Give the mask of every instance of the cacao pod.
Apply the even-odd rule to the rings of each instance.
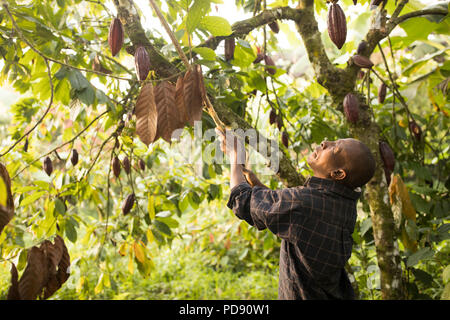
[[[131,210],[133,206],[135,201],[135,196],[133,192],[132,194],[128,195],[124,201],[123,200],[122,209],[122,213],[125,215],[127,215]]]
[[[280,131],[283,126],[283,121],[281,115],[277,115],[276,118],[277,127]]]
[[[371,0],[370,6],[371,8],[372,9],[380,5],[384,0]]]
[[[360,42],[357,49],[357,54],[359,55],[363,54],[366,49],[368,45],[368,43],[364,40]]]
[[[47,156],[44,160],[43,165],[44,170],[47,174],[49,177],[53,171],[53,167],[51,159]]]
[[[278,24],[277,21],[272,21],[274,22],[269,23],[269,26],[272,31],[277,34],[278,32],[279,34],[280,29]]]
[[[343,105],[346,118],[349,122],[354,124],[358,121],[359,117],[359,102],[357,97],[351,93],[348,93],[344,98]]]
[[[273,60],[270,56],[266,55],[264,55],[264,59],[266,66],[265,70],[270,74],[275,76],[276,70],[275,64]]]
[[[359,80],[363,79],[365,75],[365,72],[361,70],[360,71],[359,69],[358,74],[357,76]]]
[[[327,23],[328,21],[328,33],[333,43],[340,49],[341,49],[345,42],[347,33],[346,18],[344,13],[341,7],[335,2],[333,2],[329,9]]]
[[[378,99],[379,103],[383,103],[385,100],[387,89],[387,87],[385,83],[382,83],[378,90]]]
[[[131,170],[131,165],[128,157],[125,157],[122,162],[122,164],[126,173],[126,174],[130,174]]]
[[[273,108],[272,107],[269,115],[269,122],[271,125],[275,123],[277,119],[277,117],[276,110]]]
[[[235,39],[233,38],[228,38],[226,39],[225,40],[225,60],[228,61],[232,60],[234,56],[235,46]]]
[[[120,161],[118,157],[116,155],[113,159],[112,164],[113,173],[115,177],[119,177],[121,169]]]
[[[71,158],[71,162],[74,167],[78,162],[79,158],[79,155],[76,149],[73,149]]]
[[[264,58],[264,54],[260,53],[257,53],[257,56],[253,62],[254,63],[256,64],[257,63],[261,62]]]
[[[356,5],[357,4],[357,0],[353,0],[353,4]]]
[[[25,153],[26,152],[27,152],[29,144],[28,138],[26,138],[23,149]]]
[[[394,171],[395,163],[395,157],[393,152],[389,145],[389,144],[384,141],[380,141],[379,144],[379,149],[381,157],[384,167],[387,171],[392,172]]]
[[[283,131],[282,134],[282,142],[285,147],[288,148],[289,143],[289,139],[288,134],[286,131]]]
[[[121,50],[124,42],[124,33],[123,26],[120,19],[118,18],[114,18],[116,19],[113,19],[110,25],[108,39],[109,46],[113,57],[114,56]]]
[[[139,161],[139,166],[142,171],[144,171],[146,166],[144,161],[141,159]]]
[[[419,125],[413,120],[409,121],[409,128],[414,137],[417,141],[420,141],[421,139],[422,131]]]
[[[360,55],[357,54],[352,57],[352,60],[354,64],[362,68],[367,68],[369,69],[373,67],[374,65],[373,63],[368,57]]]
[[[140,46],[136,49],[135,56],[135,63],[138,79],[142,81],[146,79],[148,74],[150,70],[150,59],[147,51],[144,46]]]

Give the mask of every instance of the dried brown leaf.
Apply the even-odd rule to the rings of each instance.
[[[18,300],[22,299],[20,297],[18,283],[18,272],[13,262],[11,265],[11,285],[8,292],[7,296],[7,300]]]
[[[69,277],[68,268],[70,265],[70,257],[66,246],[63,239],[59,236],[57,236],[53,245],[49,240],[46,244],[47,252],[47,256],[48,278],[43,288],[42,298],[47,299],[56,292]]]
[[[48,273],[46,257],[43,250],[35,246],[29,250],[27,258],[27,265],[22,275],[18,285],[19,287],[19,294],[22,300],[35,300],[39,296],[48,277]]]
[[[136,121],[136,132],[142,142],[148,146],[151,143],[155,141],[156,134],[157,130],[157,111],[155,101],[153,84],[147,82],[142,88],[136,103],[135,109]]]
[[[157,110],[158,115],[157,120],[157,130],[156,137],[162,137],[166,141],[170,143],[172,134],[175,129],[183,127],[182,121],[179,114],[176,109],[176,103],[175,99],[176,93],[176,87],[168,81],[162,81],[156,86],[154,91],[155,95],[155,99]]]
[[[176,86],[175,99],[176,108],[179,114],[180,114],[179,118],[183,126],[184,127],[188,121],[189,120],[185,103],[184,96],[184,77],[180,76],[177,80]]]
[[[194,125],[194,121],[201,121],[202,115],[202,98],[199,86],[198,73],[197,69],[194,68],[187,71],[183,79],[184,83],[184,98],[185,106],[187,107],[188,121],[190,125]]]

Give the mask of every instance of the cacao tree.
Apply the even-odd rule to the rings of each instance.
[[[277,150],[250,150],[251,157],[260,157],[266,165],[256,164],[254,169],[264,169],[275,151],[279,152],[279,168],[261,177],[272,188],[299,186],[311,174],[304,159],[310,149],[324,139],[354,137],[366,143],[378,162],[374,178],[365,186],[358,211],[353,254],[347,269],[360,298],[374,299],[437,298],[450,296],[448,273],[449,187],[448,81],[450,74],[448,1],[390,0],[386,1],[256,0],[221,1],[217,0],[117,1],[48,0],[44,1],[2,1],[0,11],[0,80],[15,92],[13,101],[0,106],[0,164],[4,164],[12,182],[0,182],[0,191],[12,188],[7,200],[0,201],[0,240],[2,264],[11,264],[11,280],[7,279],[8,297],[17,297],[31,270],[37,270],[40,261],[47,261],[39,250],[65,238],[70,254],[74,280],[65,277],[53,287],[42,279],[29,296],[47,298],[67,281],[81,292],[101,293],[106,288],[118,287],[111,261],[122,256],[126,271],[148,277],[155,268],[155,250],[187,235],[194,239],[195,232],[183,227],[182,222],[225,205],[229,193],[225,166],[185,152],[184,137],[193,137],[217,126],[246,130],[255,129],[260,136],[284,145]],[[263,243],[264,256],[276,255],[277,240],[266,232],[256,234],[240,223],[235,238],[223,241],[221,257],[233,257],[230,248],[232,240],[242,246],[234,260],[257,259],[242,238],[251,243]],[[93,290],[86,284],[88,264],[100,265]],[[215,244],[214,234],[205,232],[204,246]],[[225,9],[231,6],[243,16],[238,20]],[[211,141],[200,140],[200,151],[209,148]],[[174,131],[181,134],[172,140]]]

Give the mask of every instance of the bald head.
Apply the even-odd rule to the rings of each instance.
[[[358,140],[349,138],[350,139],[342,139],[335,141],[323,141],[308,158],[308,163],[313,170],[315,176],[334,180],[352,188],[360,187],[366,184],[372,177],[375,171],[375,160],[367,146]]]

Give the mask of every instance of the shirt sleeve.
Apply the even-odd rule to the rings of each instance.
[[[301,225],[306,216],[303,212],[301,199],[296,188],[289,188],[274,190],[257,186],[252,188],[249,184],[244,182],[234,187],[231,191],[230,197],[227,204],[228,208],[232,209],[236,216],[254,226],[260,230],[267,228],[276,235],[281,238],[291,242],[296,242],[300,234],[297,226]]]

